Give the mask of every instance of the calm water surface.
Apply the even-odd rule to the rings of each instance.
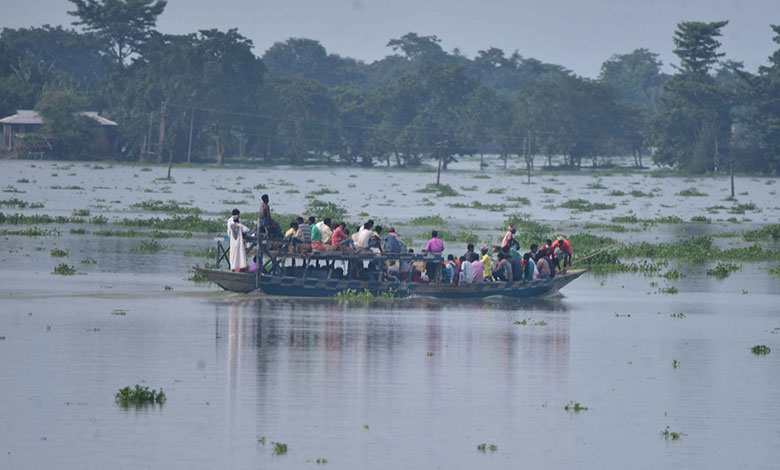
[[[631,274],[584,276],[553,299],[521,302],[453,302],[416,299],[364,307],[329,301],[301,301],[229,294],[183,280],[193,260],[182,253],[210,246],[210,236],[161,241],[169,247],[156,255],[129,254],[140,240],[71,235],[65,229],[60,237],[31,238],[12,236],[0,238],[0,363],[0,469],[155,468],[307,468],[323,457],[329,468],[458,468],[641,469],[673,468],[716,469],[775,469],[780,458],[780,278],[767,275],[769,265],[748,263],[724,281],[704,275],[705,266],[679,266],[687,276],[673,283],[681,292],[675,296],[657,293],[668,281]],[[4,162],[1,183],[27,191],[1,196],[44,201],[47,207],[26,213],[66,214],[88,205],[110,204],[109,217],[128,216],[131,202],[150,199],[192,200],[200,206],[222,196],[204,192],[214,175],[195,169],[185,169],[171,193],[149,194],[143,189],[126,193],[121,180],[144,174],[136,166],[95,171],[58,170],[48,163]],[[168,394],[167,404],[126,410],[113,401],[118,388],[143,382]],[[771,185],[760,182],[749,189],[761,211],[745,215],[755,225],[777,216]],[[630,235],[650,240],[689,236],[696,227],[661,226]],[[693,214],[688,207],[720,204],[723,194],[667,208],[655,203],[649,214]],[[67,277],[50,274],[60,260],[48,255],[53,245],[70,252],[65,260],[83,274]],[[444,206],[416,208],[411,191],[405,199],[410,208],[392,208],[408,218],[429,213],[455,214]],[[603,182],[627,186],[639,176],[614,176]],[[759,343],[772,347],[770,355],[754,356],[749,349]],[[465,226],[482,223],[468,211],[455,220]],[[288,444],[287,455],[273,455],[271,441]],[[660,434],[666,427],[683,435],[678,441],[665,440]],[[683,189],[693,183],[653,179],[655,183]],[[50,174],[78,171],[70,180],[52,182]],[[53,184],[79,184],[85,191],[49,189]],[[563,409],[572,399],[589,409],[575,413]],[[552,210],[545,215],[565,223],[568,211]],[[317,177],[312,171],[287,175],[286,179]],[[584,189],[590,177],[577,177],[570,183]],[[380,213],[386,209],[375,200],[366,211]],[[486,224],[499,224],[503,215],[490,213]],[[497,451],[478,452],[481,443],[497,445]],[[283,201],[283,212],[292,212],[297,201]],[[620,204],[603,219],[630,210]],[[337,170],[342,179],[358,170]],[[79,264],[87,256],[98,261],[93,265]],[[36,183],[16,184],[23,175]],[[225,208],[213,202],[213,214]],[[181,186],[189,177],[198,183]]]

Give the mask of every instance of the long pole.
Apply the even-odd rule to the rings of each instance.
[[[439,159],[438,164],[437,179],[437,183],[436,181],[437,187],[440,183],[440,177],[443,159],[443,152],[444,146],[449,141],[440,141],[436,143],[439,147]]]
[[[144,162],[145,158],[151,154],[152,136],[153,110],[150,114],[149,121],[147,138],[146,142],[147,142],[144,155],[141,158],[141,162]]]
[[[191,111],[191,118],[189,130],[189,140],[188,144],[187,163],[191,163],[191,158],[192,136],[193,132],[194,112],[194,108],[192,108]]]
[[[160,128],[157,155],[157,163],[161,163],[163,156],[162,152],[163,152],[165,132],[165,121],[167,105],[167,101],[161,101],[161,107]]]
[[[731,198],[735,198],[734,177],[734,161],[733,157],[729,159],[730,167],[730,173],[731,193]]]

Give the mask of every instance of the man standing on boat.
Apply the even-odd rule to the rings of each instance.
[[[239,216],[240,212],[238,209],[233,209],[231,218],[228,219],[227,226],[227,230],[229,239],[230,265],[231,269],[236,272],[243,272],[247,270],[247,260],[243,234],[247,233],[251,230],[241,223]]]
[[[281,239],[282,237],[281,228],[277,222],[272,219],[269,201],[269,197],[267,194],[263,194],[261,198],[263,202],[260,208],[259,215],[259,224],[261,228],[265,227],[269,239]]]

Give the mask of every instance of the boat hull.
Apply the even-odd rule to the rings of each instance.
[[[515,298],[540,297],[554,294],[588,270],[572,270],[565,274],[560,274],[550,279],[537,279],[532,281],[502,282],[488,282],[458,286],[438,283],[408,283],[350,280],[307,279],[261,275],[257,287],[265,294],[275,296],[300,297],[332,297],[338,293],[348,290],[362,291],[367,290],[376,296],[391,292],[397,297],[420,296],[447,299],[469,299],[496,296]],[[200,273],[224,289],[232,292],[247,293],[256,291],[256,277],[254,273],[241,273],[219,270],[195,268]]]

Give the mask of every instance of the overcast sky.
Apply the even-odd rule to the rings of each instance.
[[[726,58],[744,62],[747,69],[752,71],[764,64],[776,47],[769,24],[780,24],[780,8],[777,0],[479,0],[169,0],[166,10],[159,19],[158,30],[175,35],[210,28],[237,28],[241,34],[253,40],[256,54],[260,56],[275,42],[292,37],[304,37],[319,40],[330,52],[370,62],[388,55],[387,41],[409,32],[438,36],[447,52],[457,47],[468,57],[472,57],[480,50],[493,46],[504,49],[508,54],[517,49],[522,56],[562,65],[581,75],[596,78],[603,62],[615,53],[627,53],[641,46],[659,54],[668,72],[670,63],[677,63],[673,53],[672,35],[678,22],[690,20],[703,21],[730,20],[721,39]],[[43,25],[69,25],[73,19],[65,13],[72,8],[68,0],[3,0],[0,26],[16,28]]]

